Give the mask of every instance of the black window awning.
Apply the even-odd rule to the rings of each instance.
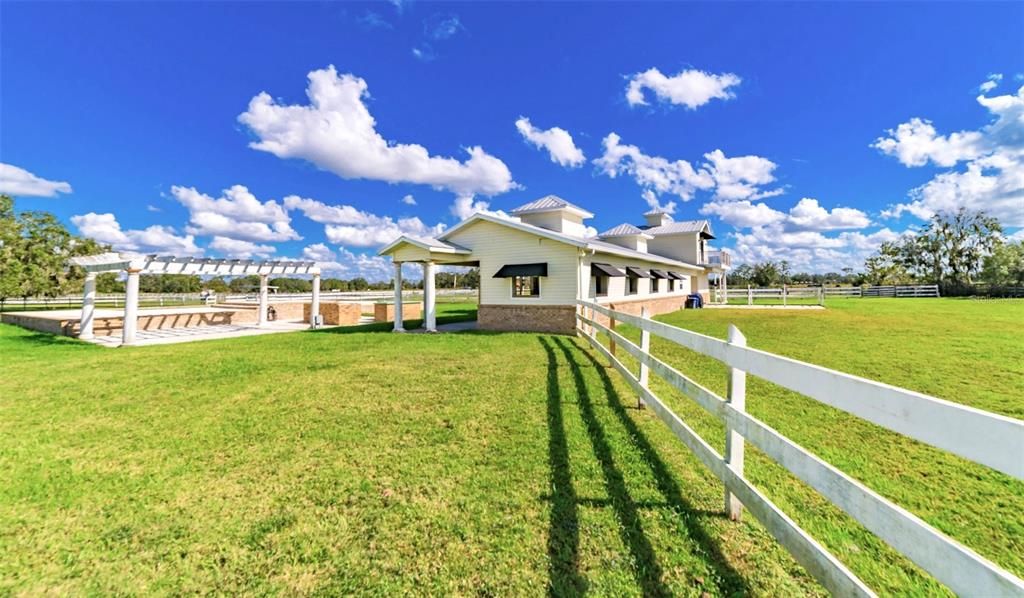
[[[633,267],[626,267],[627,274],[631,277],[644,278],[650,278],[650,275],[647,270],[639,268]]]
[[[669,273],[666,271],[655,269],[651,269],[651,274],[653,278],[658,279],[669,279],[670,277]]]
[[[679,280],[687,280],[687,277],[684,276],[678,273],[673,271],[669,271],[668,273],[672,279]]]
[[[618,269],[608,264],[598,263],[591,263],[591,276],[600,276],[621,277],[625,276],[625,273]]]
[[[511,264],[503,265],[493,277],[496,278],[505,278],[523,276],[536,276],[547,277],[547,263],[530,263],[528,264]]]

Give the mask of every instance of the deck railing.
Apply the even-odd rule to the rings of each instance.
[[[744,477],[743,446],[748,441],[903,555],[960,595],[995,596],[1024,596],[1023,581],[862,484],[746,412],[745,401],[746,374],[754,375],[883,427],[1018,478],[1024,477],[1024,421],[1010,418],[747,347],[745,337],[731,325],[728,342],[635,315],[618,312],[592,302],[578,301],[578,332],[617,369],[640,398],[725,485],[725,511],[735,520],[744,507],[829,591],[842,596],[874,596],[874,592]],[[728,397],[723,399],[650,353],[651,333],[729,365]],[[726,424],[726,455],[721,455],[649,390],[648,379],[650,370]],[[640,346],[614,330],[616,321],[641,329]],[[639,372],[633,373],[615,356],[617,346],[639,361]],[[598,331],[608,337],[608,348],[597,339]],[[596,313],[609,320],[609,325],[598,323]]]

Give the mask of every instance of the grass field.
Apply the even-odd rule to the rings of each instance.
[[[824,592],[749,516],[735,524],[721,516],[722,488],[651,413],[638,410],[625,384],[576,338],[531,334],[393,335],[378,326],[113,350],[0,325],[0,574],[0,594],[76,593],[485,594],[715,595],[804,595]],[[686,311],[661,319],[722,338],[730,321],[743,329],[750,345],[1016,417],[1024,417],[1024,302],[914,299],[831,300],[824,312]],[[756,416],[1015,574],[1024,576],[1024,484],[908,440],[753,379],[748,384],[748,408]],[[747,475],[876,590],[884,594],[934,595],[945,590],[749,447]],[[725,369],[680,348],[656,341],[653,351],[715,390],[724,391]],[[714,421],[655,381],[654,389],[720,450],[724,433]],[[471,304],[440,305],[441,321],[472,317]]]

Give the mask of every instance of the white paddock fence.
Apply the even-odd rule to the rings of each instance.
[[[875,596],[874,592],[744,477],[743,446],[748,441],[957,594],[975,596],[1024,596],[1024,582],[821,459],[745,412],[746,374],[754,375],[896,432],[992,468],[1019,479],[1024,478],[1024,421],[1006,417],[747,347],[745,337],[731,325],[727,342],[649,319],[612,310],[592,302],[578,301],[578,330],[638,392],[640,398],[725,485],[725,509],[736,520],[744,506],[829,592],[843,596]],[[651,333],[730,366],[728,398],[723,399],[649,353]],[[651,370],[726,424],[726,456],[722,456],[649,390],[648,379]],[[641,342],[638,346],[614,330],[616,321],[641,329]],[[630,372],[614,354],[619,346],[639,361],[639,373]],[[610,319],[609,327],[596,322],[595,312]],[[607,348],[597,338],[598,331],[609,337]]]
[[[36,309],[71,308],[80,308],[84,297],[79,294],[72,296],[13,298],[9,298],[3,303],[6,308]],[[140,293],[139,298],[140,303],[164,306],[176,306],[203,303],[204,299],[200,293],[167,294],[147,293]],[[122,294],[97,294],[95,301],[96,307],[108,307],[119,308],[124,306],[126,295]]]
[[[724,299],[734,302],[743,301],[750,305],[759,300],[771,300],[785,305],[790,300],[803,300],[810,299],[822,305],[827,297],[940,297],[939,285],[906,285],[904,286],[835,287],[819,286],[786,286],[775,288],[729,288],[723,297],[722,292],[715,288],[711,288],[711,302],[725,302]]]

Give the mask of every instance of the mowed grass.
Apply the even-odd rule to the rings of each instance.
[[[823,594],[823,590],[748,516],[736,524],[722,517],[722,488],[650,412],[637,410],[629,388],[577,338],[531,334],[390,334],[378,326],[113,350],[0,325],[0,592],[16,594],[435,594],[764,595]],[[664,320],[723,338],[729,321],[741,326],[751,345],[1021,418],[1024,385],[1023,302],[867,299],[830,302],[826,312],[687,311],[665,316]],[[1024,574],[1024,485],[752,379],[747,404],[756,416],[1018,575]],[[869,583],[884,593],[930,595],[944,590],[750,448],[747,475]],[[654,351],[715,390],[724,391],[725,369],[658,340]],[[723,430],[692,404],[655,382],[655,389],[721,450]],[[471,317],[471,305],[440,305],[441,321]]]
[[[749,346],[880,381],[1015,418],[1024,419],[1024,301],[955,299],[828,299],[826,311],[689,310],[658,317],[661,321],[723,339],[732,323],[747,336]],[[1024,577],[1024,482],[906,438],[759,379],[748,377],[747,409],[758,418],[924,520],[1018,576]],[[931,595],[947,591],[774,462],[748,445],[746,474],[782,508],[875,589],[887,593]],[[705,386],[725,397],[727,370],[723,365],[670,342],[652,338],[652,352]],[[719,421],[653,375],[652,389],[720,452],[724,450],[724,428]],[[624,327],[620,330],[635,341],[640,337],[637,330]],[[618,355],[635,370],[636,363],[620,350]]]

